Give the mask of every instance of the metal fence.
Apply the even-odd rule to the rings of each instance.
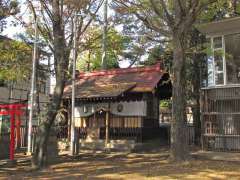
[[[224,88],[203,89],[202,92],[202,134],[203,148],[208,150],[221,151],[240,151],[240,87],[226,87]]]

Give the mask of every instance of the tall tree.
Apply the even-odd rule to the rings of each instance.
[[[77,64],[79,70],[86,71],[90,71],[94,70],[99,69],[101,68],[102,56],[102,30],[99,28],[95,26],[91,26],[85,34],[84,36],[85,38],[85,42],[83,46],[81,46],[79,51],[81,52],[79,56],[79,60]],[[107,37],[108,40],[106,46],[107,61],[105,65],[107,69],[112,68],[118,68],[119,66],[120,55],[121,57],[128,46],[129,38],[123,36],[119,33],[113,28],[108,28],[108,32]]]
[[[150,53],[151,55],[151,49],[156,46],[163,45],[161,44],[167,40],[157,32],[150,29],[145,26],[141,20],[134,16],[134,14],[129,14],[127,10],[125,9],[119,8],[119,6],[114,3],[113,2],[111,6],[114,10],[114,15],[112,20],[115,22],[115,27],[120,27],[122,35],[128,37],[129,39],[128,47],[127,48],[124,52],[122,56],[122,60],[124,61],[128,61],[129,63],[129,67],[133,66],[134,65],[138,65],[144,63],[145,65],[146,55],[146,54]],[[147,63],[150,61],[146,62]]]
[[[205,9],[209,5],[217,0],[182,0],[184,1],[174,0],[167,1],[161,0],[116,0],[119,4],[126,8],[129,8],[129,11],[135,14],[138,18],[142,20],[146,26],[153,30],[162,34],[163,35],[171,38],[173,47],[173,72],[172,76],[173,90],[173,97],[171,129],[171,159],[175,161],[182,161],[188,159],[189,153],[186,130],[186,116],[185,112],[186,100],[186,73],[185,75],[187,41],[189,38],[188,33],[191,29],[201,11]]]
[[[53,54],[54,71],[56,82],[55,88],[51,99],[47,108],[46,117],[41,120],[38,132],[33,158],[33,165],[37,168],[41,168],[45,166],[47,158],[47,143],[49,138],[49,134],[57,112],[60,107],[63,91],[65,84],[68,79],[69,70],[65,67],[69,67],[70,61],[70,53],[73,46],[74,35],[73,32],[73,20],[74,14],[77,15],[77,30],[76,34],[77,38],[77,45],[80,46],[82,36],[93,20],[97,17],[96,13],[97,13],[103,1],[95,0],[65,0],[67,1],[61,0],[39,0],[33,1],[27,0],[27,2],[35,19],[38,18],[38,28],[41,34],[41,38],[45,40],[48,45],[49,49]]]

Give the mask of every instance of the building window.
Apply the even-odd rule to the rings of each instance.
[[[227,84],[240,84],[240,53],[239,49],[240,45],[240,34],[232,34],[230,35],[226,35],[225,38],[225,58],[226,60]]]
[[[214,84],[216,85],[220,85],[224,84],[224,58],[223,47],[224,49],[223,42],[223,37],[221,36],[219,37],[214,37],[212,40],[213,46],[212,44],[213,50],[213,60],[214,66],[213,64],[214,72]]]
[[[223,37],[221,36],[217,37],[214,37],[210,39],[210,47],[211,51],[208,55],[208,86],[219,85],[223,85],[224,83],[224,50]]]
[[[240,43],[240,34],[230,34],[232,35],[227,35],[215,37],[210,38],[211,51],[212,52],[208,54],[208,86],[221,85],[223,85],[240,84],[240,53],[239,49]]]
[[[214,64],[215,76],[214,74],[215,78],[215,85],[220,85],[224,84],[224,73],[223,69],[224,71],[223,64],[223,53],[222,49],[218,50],[220,49],[216,50],[214,50]]]
[[[208,44],[207,49],[212,51],[209,51],[207,58],[207,66],[208,72],[207,77],[208,77],[207,81],[207,85],[209,86],[213,86],[214,84],[214,72],[213,63],[214,65],[213,58],[212,47],[211,38],[208,38],[207,41],[207,46]]]

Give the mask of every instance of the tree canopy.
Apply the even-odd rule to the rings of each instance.
[[[5,39],[0,41],[0,79],[12,81],[28,79],[31,71],[31,66],[32,58],[31,60],[32,54],[32,47],[22,42],[8,39],[4,37],[2,38]]]
[[[99,69],[101,68],[102,48],[102,33],[100,28],[95,26],[91,26],[87,31],[84,36],[86,41],[83,46],[80,47],[80,51],[78,61],[77,60],[78,69],[84,71],[90,71],[94,70]],[[129,38],[123,36],[119,33],[113,28],[109,28],[107,35],[107,49],[106,60],[107,69],[114,68],[118,68],[119,66],[119,61],[121,60],[121,56],[123,56],[124,50],[126,50],[128,46]]]

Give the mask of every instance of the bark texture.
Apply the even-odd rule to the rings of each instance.
[[[176,33],[173,37],[173,45],[174,49],[173,60],[173,73],[172,77],[173,85],[173,95],[172,99],[173,101],[172,110],[171,133],[171,154],[170,156],[171,160],[176,161],[183,161],[188,159],[189,158],[189,154],[187,138],[187,127],[185,107],[186,107],[186,91],[185,68],[185,36],[179,33]]]
[[[196,145],[200,145],[201,132],[200,109],[200,73],[200,65],[202,58],[203,58],[201,54],[197,54],[195,53],[192,60],[193,62],[192,84],[193,88],[193,97],[192,97],[194,101],[194,105],[192,111],[193,109],[193,120],[195,136],[195,143]]]

